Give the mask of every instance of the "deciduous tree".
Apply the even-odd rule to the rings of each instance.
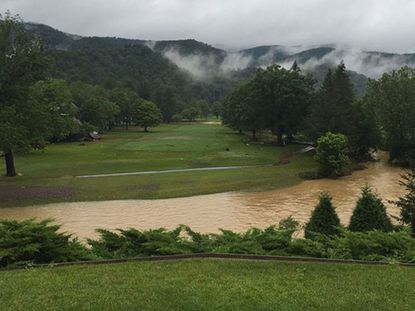
[[[350,160],[347,154],[347,138],[342,134],[334,134],[329,132],[323,136],[318,139],[318,144],[317,146],[315,158],[319,164],[320,168],[320,174],[327,177],[330,176],[341,176],[345,174],[347,166],[350,164]]]
[[[46,66],[46,59],[42,51],[41,43],[35,38],[25,31],[24,25],[19,16],[13,16],[8,12],[3,16],[0,15],[0,149],[3,150],[6,166],[6,172],[7,176],[16,176],[16,171],[14,163],[13,151],[40,147],[38,143],[44,141],[47,137],[49,133],[44,130],[47,119],[42,117],[48,114],[45,107],[38,103],[30,102],[29,97],[31,86],[37,81],[43,79]]]
[[[142,99],[135,103],[133,114],[133,122],[137,125],[143,127],[145,132],[148,132],[148,127],[153,127],[159,125],[162,119],[161,111],[154,103]]]

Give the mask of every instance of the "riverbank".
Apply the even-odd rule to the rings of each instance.
[[[150,200],[136,200],[94,201],[57,203],[16,208],[12,207],[5,207],[0,209],[0,218],[20,220],[31,218],[43,219],[52,218],[62,225],[63,230],[74,234],[82,239],[96,237],[95,229],[100,228],[110,229],[127,228],[151,229],[160,228],[174,229],[181,224],[187,224],[195,230],[204,233],[217,233],[220,227],[242,233],[252,227],[264,228],[270,225],[278,224],[281,219],[292,216],[301,223],[305,223],[309,218],[321,192],[329,191],[333,198],[333,203],[343,225],[347,225],[349,221],[362,187],[368,183],[379,193],[388,209],[388,213],[395,216],[399,215],[399,210],[387,201],[396,199],[402,195],[405,189],[399,184],[401,169],[391,166],[384,160],[367,164],[367,169],[356,171],[351,175],[336,179],[307,180],[293,186],[267,191],[220,193],[178,198]],[[227,174],[242,173],[245,171],[228,171]],[[174,174],[166,174],[163,178],[174,178]],[[282,174],[279,186],[286,182]],[[287,166],[280,166],[280,171],[284,170]],[[90,180],[100,181],[99,177]],[[273,168],[261,168],[268,171]],[[203,175],[207,172],[197,172]],[[104,177],[110,179],[114,177]]]
[[[15,178],[0,177],[0,207],[13,206],[22,206],[60,202],[116,200],[127,199],[156,199],[189,196],[239,190],[265,190],[291,186],[299,183],[303,180],[297,175],[301,172],[312,170],[316,165],[311,155],[299,154],[292,158],[289,163],[267,167],[262,166],[278,163],[280,158],[301,148],[300,146],[277,147],[266,141],[253,143],[248,136],[239,135],[233,131],[219,124],[190,123],[163,125],[144,134],[141,129],[133,128],[128,131],[107,132],[96,142],[54,144],[41,151],[35,151],[29,154],[16,156],[17,170],[23,175]],[[116,176],[88,179],[75,177],[81,175],[114,174],[147,171],[238,166],[249,166],[241,169],[208,171],[190,171],[159,174]],[[4,172],[4,163],[0,162],[0,170]]]
[[[415,294],[415,269],[393,266],[372,267],[356,265],[350,266],[331,264],[251,262],[212,260],[191,260],[172,262],[149,262],[106,265],[35,269],[20,271],[3,272],[0,279],[2,310],[43,310],[47,308],[54,310],[74,309],[83,310],[128,310],[132,309],[147,310],[227,310],[231,309],[244,310],[352,310],[356,309],[375,310],[413,310],[415,306],[413,298]]]

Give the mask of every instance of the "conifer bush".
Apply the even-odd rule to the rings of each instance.
[[[392,202],[400,209],[400,219],[403,224],[409,225],[412,231],[413,238],[415,236],[415,163],[411,163],[411,168],[407,169],[405,174],[402,175],[402,179],[399,184],[404,187],[406,191],[406,193],[396,201]]]
[[[340,221],[338,216],[333,205],[331,196],[327,193],[322,193],[320,196],[318,205],[315,208],[309,221],[305,227],[305,236],[307,239],[311,239],[315,238],[319,235],[333,236],[339,234]]]
[[[19,265],[58,262],[65,262],[91,259],[92,255],[88,253],[87,249],[76,239],[72,239],[71,235],[58,232],[60,225],[51,225],[51,220],[45,220],[38,222],[31,220],[27,220],[19,222],[14,220],[0,220],[0,267],[4,267],[12,264]]]
[[[383,204],[381,200],[373,191],[367,184],[362,189],[361,195],[357,202],[350,221],[349,227],[350,231],[359,232],[365,232],[374,230],[378,230],[386,232],[389,232],[393,230],[393,226],[390,219],[387,214],[385,205]]]

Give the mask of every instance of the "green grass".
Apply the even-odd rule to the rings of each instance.
[[[415,269],[393,266],[374,266],[327,264],[259,262],[253,261],[189,260],[187,261],[134,263],[37,269],[26,271],[13,271],[0,273],[0,298],[2,310],[181,310],[415,310]]]
[[[239,135],[227,128],[217,124],[192,123],[163,125],[147,133],[135,128],[125,131],[120,130],[103,135],[101,141],[86,143],[65,143],[50,145],[44,150],[16,156],[17,169],[23,176],[12,178],[0,177],[0,186],[23,187],[33,187],[37,186],[55,188],[64,187],[72,190],[72,196],[63,198],[50,196],[26,196],[13,201],[7,200],[0,201],[0,206],[15,206],[62,201],[127,199],[154,199],[248,189],[259,190],[293,185],[301,181],[297,173],[314,168],[315,164],[311,156],[303,155],[294,157],[289,164],[266,168],[251,168],[231,171],[190,172],[153,175],[97,178],[93,179],[79,179],[74,176],[81,175],[188,168],[224,166],[256,165],[276,163],[280,156],[294,151],[299,146],[281,147],[251,142],[248,137]],[[0,170],[5,171],[4,163],[0,163]]]

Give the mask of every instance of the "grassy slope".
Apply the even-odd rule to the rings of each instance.
[[[0,298],[3,310],[184,310],[415,310],[415,269],[391,266],[382,267],[354,265],[283,263],[206,260],[193,260],[191,261],[138,263],[41,269],[26,271],[0,273]]]
[[[73,189],[73,195],[64,201],[123,199],[154,199],[246,189],[261,189],[288,186],[299,182],[298,172],[312,168],[314,164],[310,156],[303,155],[295,158],[290,164],[268,168],[252,168],[235,171],[194,172],[153,175],[101,178],[97,179],[75,179],[76,175],[184,168],[262,164],[276,163],[280,156],[298,147],[281,148],[252,143],[247,139],[220,125],[202,124],[176,124],[162,126],[144,134],[140,129],[133,129],[127,132],[123,131],[113,132],[105,134],[100,141],[85,144],[73,143],[51,145],[47,149],[16,157],[17,170],[24,176],[16,178],[0,177],[0,186],[4,185],[20,187],[40,186],[53,187],[67,187]],[[0,202],[0,206],[8,206],[63,201],[62,198],[45,197],[39,198],[31,197],[12,202]],[[4,172],[4,163],[0,163],[0,170]]]

